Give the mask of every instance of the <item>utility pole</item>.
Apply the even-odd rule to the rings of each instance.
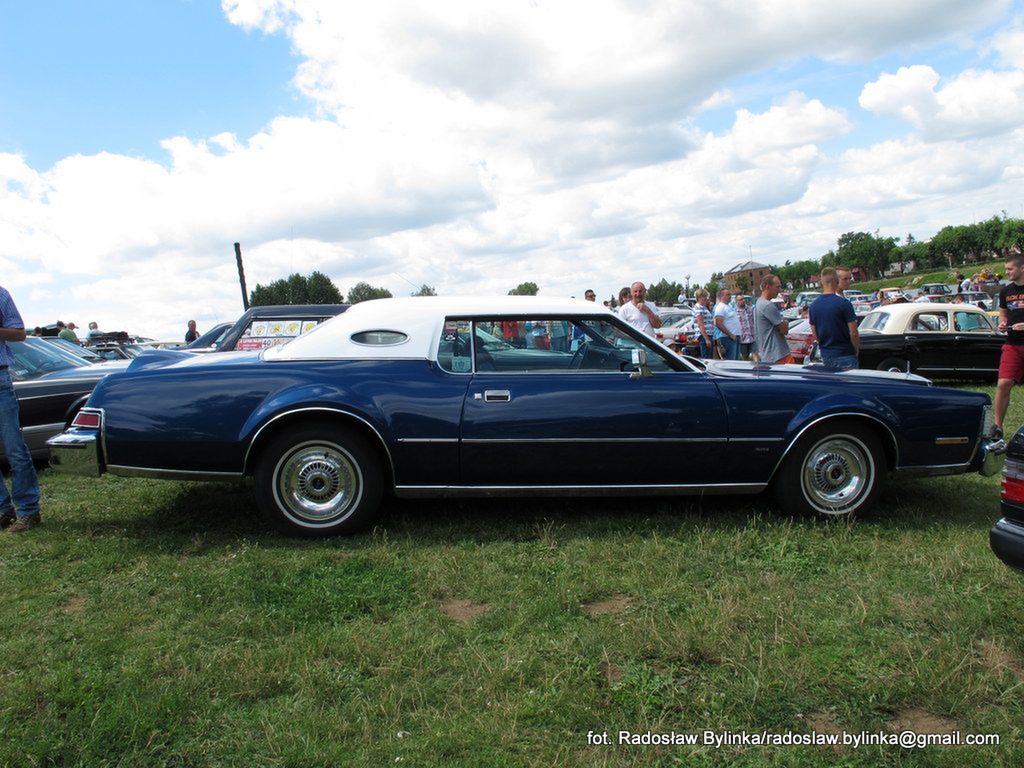
[[[241,251],[239,242],[234,242],[234,249],[242,296],[243,306],[244,311],[249,309],[249,303],[247,293]]]

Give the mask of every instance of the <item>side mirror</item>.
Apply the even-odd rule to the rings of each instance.
[[[652,375],[647,363],[647,352],[643,349],[633,349],[631,352],[631,364],[639,370],[630,372],[630,378],[632,379],[648,377]]]

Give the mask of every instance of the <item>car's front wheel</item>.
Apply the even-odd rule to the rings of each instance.
[[[378,460],[364,439],[347,429],[306,426],[276,436],[262,453],[254,475],[256,500],[263,513],[278,528],[288,533],[309,537],[321,537],[356,532],[376,518],[382,493],[382,471]]]
[[[781,466],[774,484],[775,499],[783,508],[796,513],[816,515],[829,518],[850,517],[873,506],[881,491],[886,474],[885,457],[877,436],[867,427],[850,423],[826,424],[812,429],[799,440]]]

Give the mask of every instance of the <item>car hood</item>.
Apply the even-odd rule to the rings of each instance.
[[[715,376],[727,378],[748,378],[797,379],[810,381],[835,380],[839,379],[854,382],[893,382],[897,381],[928,386],[932,383],[926,378],[913,374],[861,369],[838,372],[819,364],[805,365],[764,365],[738,361],[705,361],[709,373]]]

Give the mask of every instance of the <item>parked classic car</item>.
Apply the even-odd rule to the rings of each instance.
[[[271,305],[250,307],[219,340],[215,351],[222,352],[238,350],[259,350],[281,345],[311,330],[324,321],[346,311],[348,304],[321,304],[317,305]]]
[[[374,521],[383,492],[409,497],[437,496],[757,493],[771,487],[783,508],[838,518],[872,507],[889,473],[936,475],[998,470],[1002,442],[987,440],[992,405],[986,394],[932,387],[925,378],[872,371],[835,373],[740,362],[707,363],[677,355],[592,302],[531,297],[423,298],[368,300],[283,346],[258,352],[204,355],[158,350],[138,357],[125,372],[103,379],[68,431],[50,440],[52,463],[57,469],[81,474],[215,480],[253,479],[257,506],[282,529],[311,537],[350,532]],[[581,340],[573,351],[518,347],[504,340],[508,324],[569,322]],[[678,460],[664,462],[667,449]]]
[[[999,332],[986,312],[976,306],[956,304],[910,303],[882,306],[868,313],[859,324],[860,346],[859,362],[861,368],[918,373],[929,378],[940,377],[994,380],[997,376],[1000,354],[1006,336]]]
[[[1007,444],[1005,464],[1002,474],[1000,506],[1001,518],[990,531],[990,547],[999,559],[1007,565],[1015,569],[1024,571],[1024,427],[1021,427]]]
[[[56,345],[42,338],[31,336],[20,342],[6,342],[16,361],[9,368],[19,406],[19,418],[26,444],[35,458],[45,458],[48,454],[46,440],[67,428],[98,380],[112,371],[125,369],[127,362],[91,364],[66,352]],[[0,458],[5,454],[0,445]]]

